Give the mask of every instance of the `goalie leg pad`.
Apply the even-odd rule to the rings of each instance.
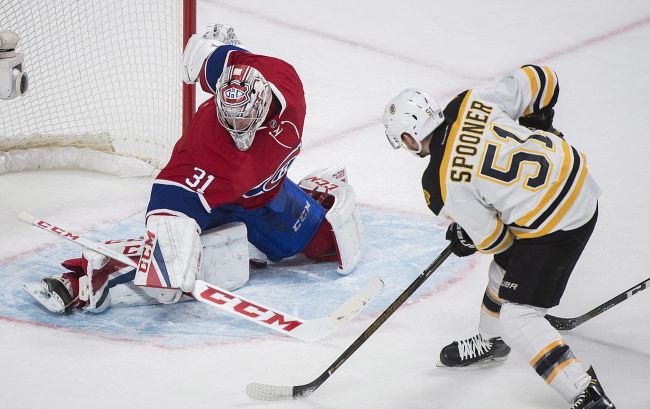
[[[332,196],[334,200],[324,217],[331,226],[334,237],[339,263],[338,272],[343,275],[348,274],[357,266],[361,259],[362,225],[360,216],[357,207],[354,189],[346,182],[347,176],[344,167],[332,167],[311,173],[301,180],[299,186],[305,190]],[[323,203],[327,202],[326,198]]]
[[[233,290],[242,286],[249,280],[249,252],[246,227],[244,223],[237,222],[220,226],[214,229],[206,231],[201,235],[201,242],[203,246],[203,251],[199,276],[202,280],[227,290]]]
[[[200,269],[201,248],[202,249],[198,226],[194,220],[188,217],[176,216],[150,215],[147,220],[147,235],[136,273],[134,284],[140,286],[158,288],[166,291],[156,291],[156,296],[160,302],[169,303],[178,301],[183,291],[191,292]]]

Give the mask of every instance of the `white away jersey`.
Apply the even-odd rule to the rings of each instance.
[[[464,91],[444,109],[445,121],[435,132],[430,145],[431,161],[423,176],[423,187],[427,204],[434,212],[457,222],[467,231],[479,251],[486,253],[499,253],[510,247],[515,237],[519,239],[539,237],[558,230],[570,230],[581,226],[592,217],[596,209],[600,188],[588,172],[585,155],[554,134],[537,130],[533,131],[517,123],[519,117],[555,104],[559,91],[556,75],[547,67],[526,66],[509,76],[505,77],[492,86]]]

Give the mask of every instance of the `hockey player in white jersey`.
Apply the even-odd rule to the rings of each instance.
[[[439,360],[443,366],[456,367],[483,364],[506,359],[511,347],[525,358],[539,375],[574,408],[611,409],[615,407],[604,393],[592,368],[585,368],[576,358],[564,339],[544,318],[547,310],[559,303],[570,275],[595,226],[600,189],[588,171],[585,156],[563,139],[563,135],[553,127],[553,109],[559,94],[557,75],[547,66],[527,65],[491,85],[464,91],[453,99],[443,111],[422,89],[405,89],[387,104],[383,118],[386,135],[393,148],[403,148],[420,157],[430,156],[430,162],[421,179],[427,205],[435,214],[453,221],[445,234],[457,256],[467,256],[477,251],[495,256],[488,271],[489,282],[483,298],[478,334],[468,339],[453,342],[442,349]]]

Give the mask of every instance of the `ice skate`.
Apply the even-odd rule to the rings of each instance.
[[[436,365],[440,367],[456,367],[479,366],[505,361],[511,349],[500,337],[485,340],[479,333],[471,338],[459,341],[455,341],[443,348],[440,353],[440,360]]]
[[[76,296],[73,296],[74,292],[73,283],[65,276],[47,277],[42,279],[40,283],[31,283],[22,285],[24,290],[46,309],[54,313],[61,314],[67,314],[71,312],[75,306]]]
[[[587,372],[591,377],[591,381],[587,387],[576,399],[574,403],[571,407],[571,409],[615,409],[614,405],[609,398],[605,395],[604,391],[597,378],[595,372],[591,366]]]

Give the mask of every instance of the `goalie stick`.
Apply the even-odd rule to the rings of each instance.
[[[197,280],[191,295],[199,301],[288,336],[308,342],[314,342],[327,336],[354,318],[382,290],[384,283],[379,277],[375,277],[370,280],[354,295],[325,317],[309,320],[298,318],[278,310],[250,300],[201,280]],[[17,215],[19,220],[62,237],[120,262],[136,269],[138,264],[125,255],[114,251],[97,242],[92,241],[29,214],[22,212]]]
[[[582,315],[572,318],[563,318],[550,315],[546,315],[545,317],[556,330],[571,330],[585,322],[597,316],[639,292],[647,288],[650,278],[648,278],[622,293],[605,302]]]
[[[442,252],[393,302],[390,306],[386,308],[376,320],[342,353],[320,376],[307,384],[295,386],[284,386],[256,383],[251,383],[246,386],[246,393],[251,399],[273,401],[292,399],[298,399],[309,396],[317,389],[369,338],[432,274],[448,257],[452,253],[451,244],[442,251]]]

